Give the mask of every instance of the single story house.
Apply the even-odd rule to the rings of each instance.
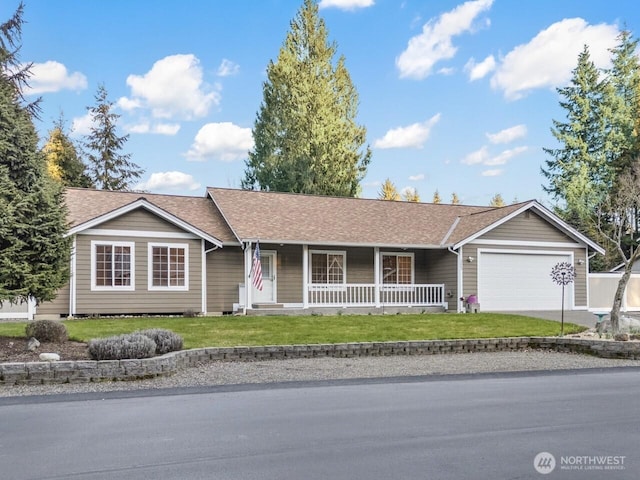
[[[72,188],[65,191],[73,244],[70,280],[54,301],[37,306],[36,318],[92,315],[198,313],[210,315],[266,309],[312,311],[331,308],[445,310],[464,311],[463,296],[476,295],[482,311],[545,310],[560,308],[561,290],[550,278],[551,267],[563,260],[576,266],[576,281],[565,290],[566,309],[587,309],[589,258],[604,250],[535,200],[497,208],[480,206],[416,203],[215,188],[208,188],[203,197],[165,195]],[[256,289],[251,277],[253,255],[259,242],[263,289]]]

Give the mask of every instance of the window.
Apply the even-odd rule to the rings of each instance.
[[[311,251],[311,284],[344,284],[346,281],[345,268],[346,252],[337,252]]]
[[[406,254],[382,254],[382,284],[388,284],[407,285],[413,283],[413,254],[408,253]]]
[[[149,289],[178,290],[188,290],[188,245],[184,244],[149,244]]]
[[[130,242],[108,242],[92,241],[92,290],[122,289],[123,290],[134,290],[134,243]]]

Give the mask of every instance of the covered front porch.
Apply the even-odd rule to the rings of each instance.
[[[447,310],[451,301],[455,309],[456,295],[455,285],[447,285],[442,266],[443,258],[455,268],[455,257],[451,253],[436,250],[383,247],[326,247],[318,248],[307,245],[296,245],[260,244],[261,283],[254,281],[253,273],[255,242],[245,246],[244,259],[245,282],[238,285],[238,301],[233,310],[247,312],[290,309],[309,311],[320,309],[349,309],[353,311],[389,311],[407,308],[421,308],[438,311]],[[455,278],[455,270],[448,276]]]

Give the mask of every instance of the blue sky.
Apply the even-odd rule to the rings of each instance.
[[[382,182],[389,177],[399,189],[415,188],[424,202],[431,200],[436,189],[446,203],[454,192],[467,204],[487,204],[497,192],[507,201],[537,199],[550,206],[553,201],[543,192],[540,168],[546,157],[541,148],[557,146],[550,132],[553,119],[564,120],[556,89],[567,84],[584,43],[589,45],[595,64],[606,69],[619,30],[626,27],[638,35],[640,13],[635,0],[473,0],[468,2],[441,0],[322,0],[320,13],[349,70],[360,97],[358,121],[367,128],[367,141],[373,150],[372,161],[363,184],[362,197],[376,198]],[[131,134],[124,149],[146,172],[139,187],[155,193],[202,195],[206,186],[240,187],[247,152],[252,146],[251,129],[261,101],[266,65],[276,57],[302,0],[179,0],[26,0],[21,60],[34,62],[31,96],[42,96],[42,120],[36,123],[43,139],[62,111],[77,139],[88,128],[86,107],[93,104],[97,85],[104,84],[117,107],[122,134]],[[0,20],[7,20],[18,5],[18,0],[3,0],[0,4]]]

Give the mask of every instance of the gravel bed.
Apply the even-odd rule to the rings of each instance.
[[[593,368],[625,366],[640,366],[640,360],[607,359],[578,354],[536,350],[525,350],[514,352],[471,353],[413,356],[403,356],[299,359],[246,362],[207,362],[178,372],[171,376],[144,380],[123,382],[107,382],[80,384],[0,386],[0,397],[135,390],[239,384],[273,383],[278,382],[387,377],[445,374],[468,374],[472,373]]]

